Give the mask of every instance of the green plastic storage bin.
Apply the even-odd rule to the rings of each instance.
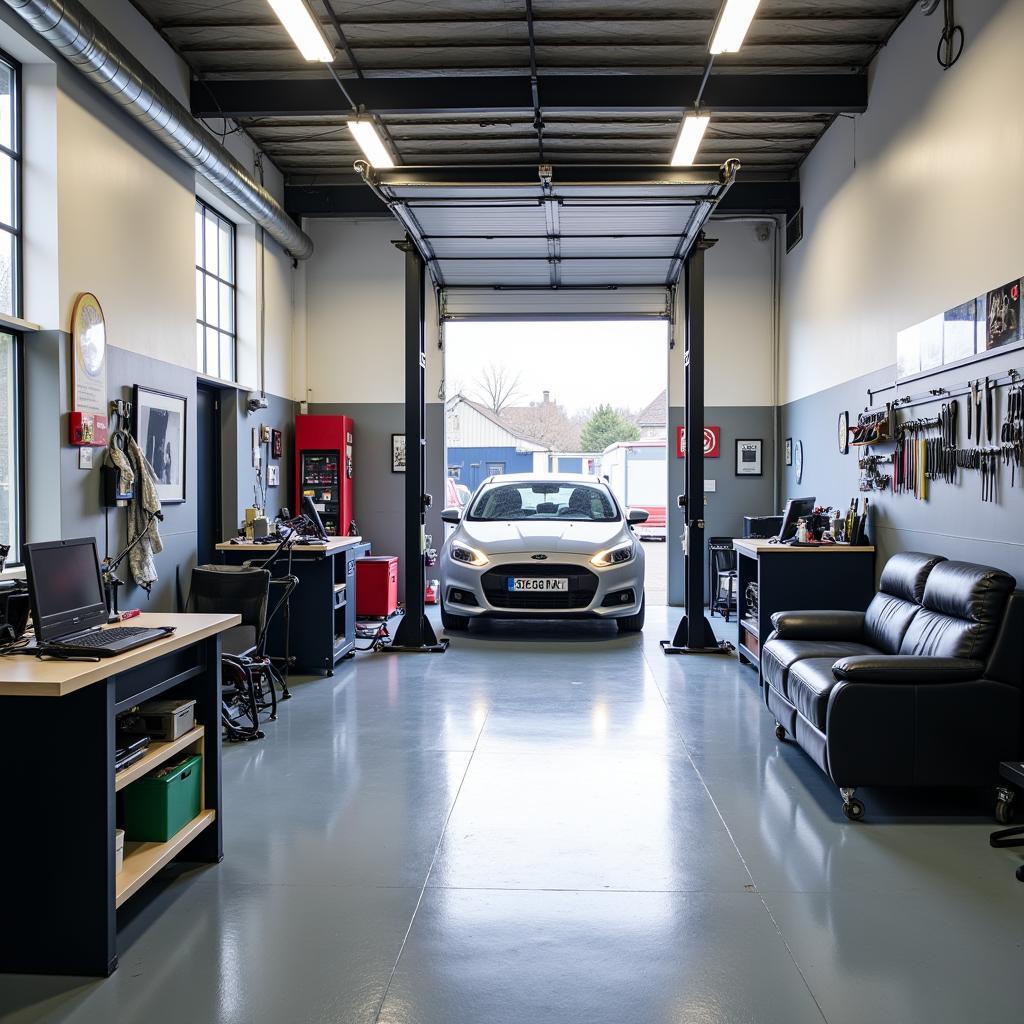
[[[134,842],[166,842],[200,813],[202,758],[198,753],[172,765],[164,765],[125,788],[123,794],[124,825],[126,840]]]

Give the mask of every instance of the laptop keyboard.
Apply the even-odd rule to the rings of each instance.
[[[115,627],[102,630],[63,642],[67,646],[98,649],[105,648],[118,641],[127,640],[145,634],[150,634],[153,630],[143,627]]]

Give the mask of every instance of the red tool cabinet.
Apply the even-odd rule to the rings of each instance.
[[[357,617],[388,617],[398,610],[398,558],[393,556],[372,556],[359,559],[356,563],[356,605]]]

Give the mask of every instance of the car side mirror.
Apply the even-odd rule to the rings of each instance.
[[[460,509],[454,507],[450,507],[443,510],[441,514],[441,518],[443,522],[457,525],[461,519],[461,513]]]
[[[628,513],[627,519],[630,524],[639,524],[647,522],[649,518],[649,512],[641,509],[631,509]]]

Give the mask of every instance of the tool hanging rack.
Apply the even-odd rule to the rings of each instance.
[[[897,385],[890,385],[877,389],[867,389],[868,403],[862,415],[880,413],[884,414],[889,406],[898,409],[903,409],[944,400],[948,401],[957,398],[969,396],[971,392],[971,387],[986,379],[985,377],[971,378],[961,384],[955,385],[951,388],[938,387],[913,395],[906,395],[891,401],[884,406],[872,406],[876,396],[885,391],[896,389]],[[1010,369],[1003,375],[988,378],[990,386],[995,389],[1014,386],[1024,382],[1024,370]]]

